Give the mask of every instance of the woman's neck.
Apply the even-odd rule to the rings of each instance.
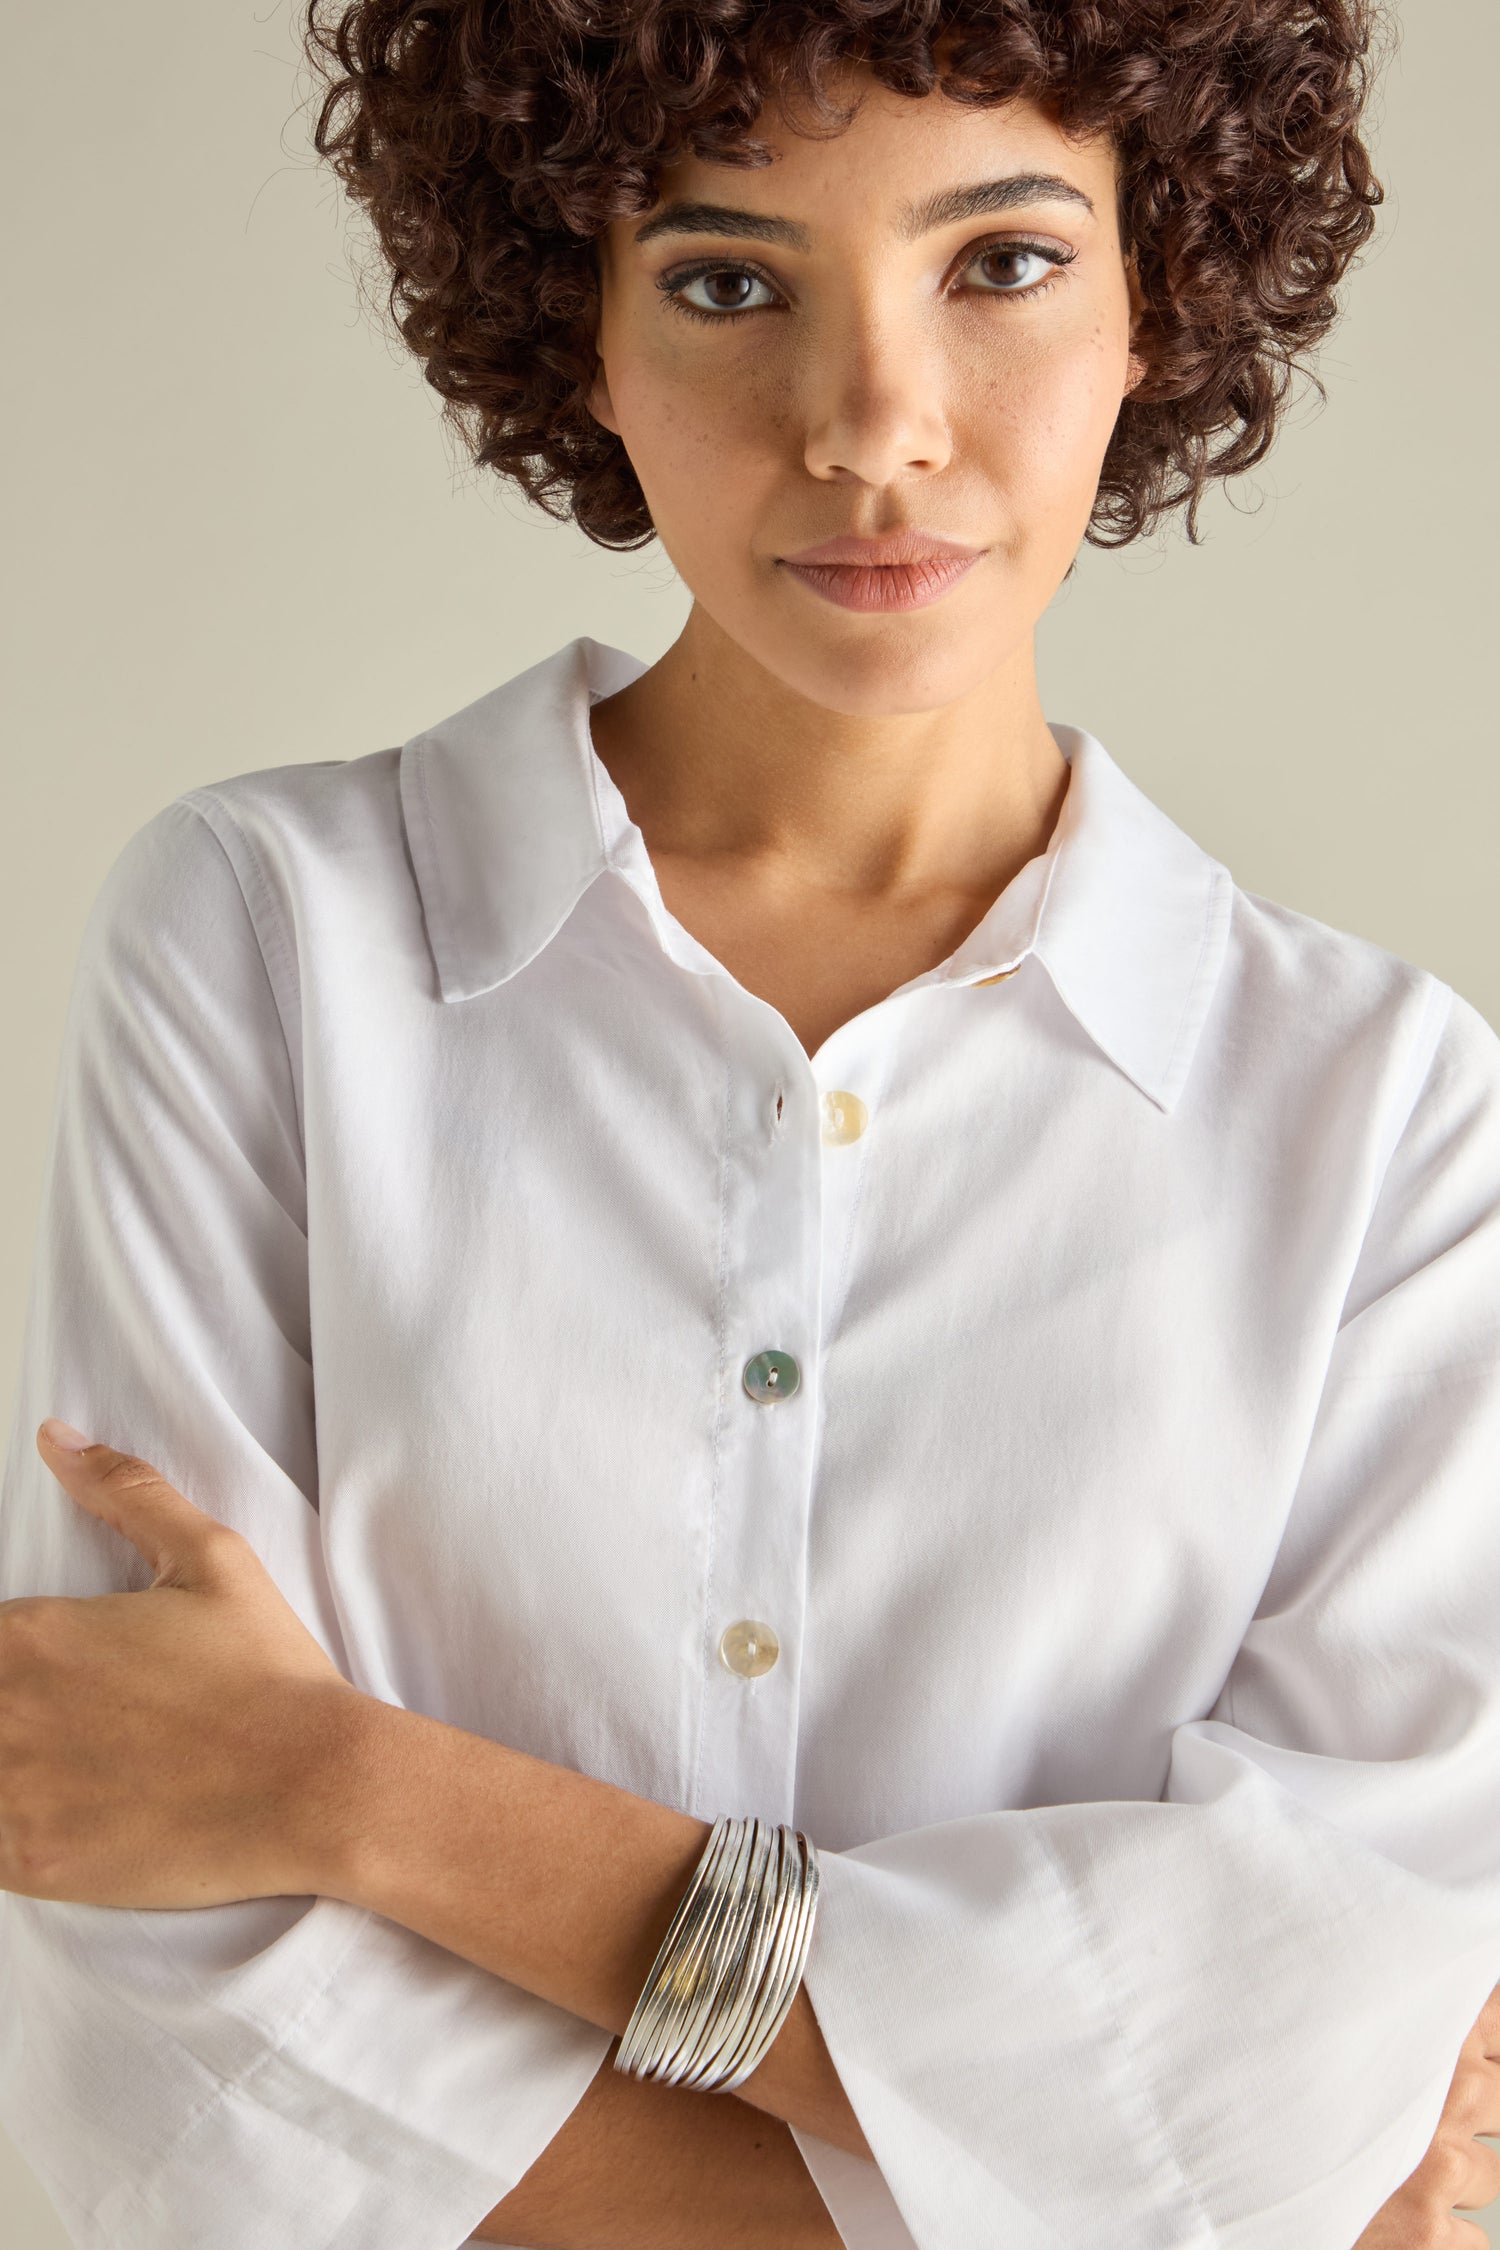
[[[961,700],[936,709],[878,716],[829,710],[793,690],[736,646],[696,604],[678,641],[638,679],[592,708],[595,750],[618,787],[653,859],[698,863],[727,877],[739,871],[827,897],[841,894],[863,909],[937,893],[992,900],[1027,860],[1046,848],[1066,791],[1068,767],[1043,718],[1029,643]]]

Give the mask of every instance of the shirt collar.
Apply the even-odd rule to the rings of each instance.
[[[665,912],[640,836],[589,738],[588,709],[647,670],[643,660],[583,635],[401,746],[400,787],[407,837],[442,998],[455,1003],[489,991],[522,969],[549,942],[591,883],[610,866],[643,896],[666,948],[691,969],[716,970],[712,957]],[[1045,852],[1027,863],[948,962],[910,983],[979,982],[1009,972],[1035,953],[1070,1012],[1102,1053],[1160,1108],[1170,1111],[1182,1089],[1222,966],[1233,886],[1230,876],[1137,788],[1093,737],[1069,726],[1052,730],[1073,771],[1059,820]]]

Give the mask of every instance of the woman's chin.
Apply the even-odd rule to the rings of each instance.
[[[973,616],[942,615],[943,603],[906,613],[857,612],[819,603],[820,617],[788,619],[783,604],[770,622],[758,619],[732,635],[762,668],[813,705],[854,718],[892,717],[945,708],[977,690],[1008,656],[1029,643],[1032,624],[1020,616],[1009,622],[992,611],[979,624]],[[810,600],[803,594],[799,603],[805,612]]]

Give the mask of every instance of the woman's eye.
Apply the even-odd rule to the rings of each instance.
[[[993,293],[1011,295],[1026,293],[1043,283],[1070,260],[1061,254],[1034,246],[1013,244],[993,246],[977,255],[966,271],[979,274],[981,288]]]
[[[714,318],[760,308],[770,297],[755,298],[754,291],[768,292],[769,285],[752,271],[731,266],[724,266],[682,275],[664,275],[657,284],[678,310],[705,318]]]
[[[778,302],[773,285],[751,268],[726,264],[686,271],[677,270],[658,276],[657,286],[671,306],[683,315],[705,321],[722,320]],[[1002,297],[1039,293],[1075,253],[1025,243],[1001,243],[974,254],[964,271],[976,277],[980,292]]]

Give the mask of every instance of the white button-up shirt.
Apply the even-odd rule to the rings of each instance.
[[[1464,2039],[1500,1968],[1500,1041],[1448,987],[1383,950],[1242,891],[1080,731],[1056,729],[1071,775],[1057,830],[948,959],[842,1024],[814,1054],[665,909],[641,835],[590,742],[587,709],[644,667],[583,637],[397,750],[243,775],[173,801],[125,846],[89,922],[69,1017],[18,1411],[0,1509],[0,1594],[106,1592],[149,1582],[142,1558],[52,1482],[31,1441],[47,1412],[148,1460],[247,1537],[319,1640],[360,1689],[694,1813],[796,1823],[821,1847],[824,1879],[805,1985],[875,2164],[796,2136],[850,2250],[1345,2250],[1427,2149]],[[610,2036],[368,1911],[305,1897],[146,1913],[4,1896],[0,1918],[0,2115],[88,2250],[452,2250],[559,2131],[606,2055]],[[754,1388],[760,1354],[789,1361],[795,1386]]]

